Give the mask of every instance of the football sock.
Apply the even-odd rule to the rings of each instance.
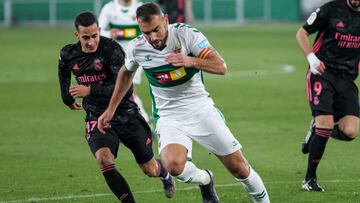
[[[339,128],[339,125],[337,124],[333,126],[335,127],[334,128],[331,135],[332,138],[343,141],[351,141],[355,139],[353,138],[351,138],[345,135],[344,134]]]
[[[244,179],[239,179],[235,178],[244,188],[251,200],[255,203],[270,203],[269,197],[266,189],[259,175],[250,167],[250,173],[248,177]]]
[[[167,179],[169,175],[169,174],[165,169],[162,164],[160,160],[156,160],[158,164],[158,175],[159,173],[158,177],[160,177],[162,179]]]
[[[319,163],[325,150],[326,145],[332,131],[332,129],[319,128],[315,128],[315,134],[309,145],[309,151],[308,166],[306,175],[305,179],[307,180],[309,179],[316,178],[316,170]]]
[[[183,172],[179,175],[175,177],[180,181],[188,183],[190,182],[193,183],[197,183],[201,185],[205,185],[209,184],[211,180],[209,174],[204,170],[198,169],[192,162],[188,161],[187,161],[184,168]]]
[[[123,203],[135,203],[135,201],[132,193],[130,189],[128,184],[122,175],[116,170],[115,165],[116,164],[111,164],[103,167],[102,166],[101,171],[109,187],[118,199]]]

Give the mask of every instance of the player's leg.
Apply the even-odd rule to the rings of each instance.
[[[351,80],[345,78],[341,78],[338,83],[337,87],[338,91],[338,96],[335,101],[335,111],[336,119],[338,122],[334,127],[331,137],[339,140],[346,141],[351,141],[355,139],[359,130],[359,106],[358,93],[358,89],[355,83]]]
[[[172,176],[176,177],[179,181],[187,183],[195,183],[199,184],[203,200],[203,202],[215,203],[219,201],[214,186],[213,177],[211,172],[207,170],[200,169],[193,163],[187,159],[187,149],[184,145],[180,144],[167,144],[160,152],[162,162],[164,163],[165,168],[169,171]]]
[[[309,144],[309,150],[308,165],[306,175],[304,180],[302,184],[303,189],[310,191],[324,191],[317,183],[317,173],[316,175],[317,168],[324,153],[326,145],[331,134],[334,122],[333,121],[333,115],[321,115],[315,117],[315,125],[314,136]]]
[[[238,150],[233,153],[228,155],[222,156],[218,156],[219,159],[223,164],[235,178],[244,188],[250,198],[253,202],[260,203],[266,203],[270,202],[268,194],[266,189],[260,177],[253,168],[252,169],[242,154],[240,150]]]
[[[308,72],[306,84],[306,88],[310,106],[312,111],[312,114],[315,119],[315,125],[312,133],[312,137],[309,141],[308,146],[309,155],[308,156],[308,165],[306,174],[304,179],[302,183],[302,188],[309,191],[324,191],[317,183],[317,176],[316,172],[320,161],[324,153],[329,136],[331,135],[334,123],[334,104],[336,91],[335,86],[336,86],[335,81],[337,81],[337,76],[330,72],[326,72],[320,76],[311,74],[311,72]]]
[[[133,195],[127,182],[123,176],[118,171],[115,166],[115,158],[118,150],[119,140],[112,130],[107,130],[105,135],[101,134],[98,130],[96,126],[98,122],[96,120],[86,121],[86,138],[93,154],[94,154],[101,171],[105,179],[108,186],[114,194],[121,202],[126,203],[134,203],[135,201]]]
[[[157,124],[157,128],[159,135],[159,150],[162,162],[171,175],[177,179],[182,182],[191,183],[195,183],[199,184],[201,191],[203,202],[211,202],[215,203],[219,201],[214,187],[212,174],[209,170],[200,169],[193,163],[188,159],[189,152],[193,151],[192,150],[192,140],[186,135],[188,134],[175,126],[179,125],[171,125],[170,122],[164,122],[160,119]]]
[[[128,120],[129,121],[121,128],[116,129],[122,142],[131,150],[139,166],[144,173],[150,177],[158,177],[161,179],[166,197],[171,198],[174,196],[175,190],[174,183],[170,174],[166,171],[161,162],[155,159],[152,148],[152,140],[151,131],[148,125],[142,116],[138,115]]]
[[[226,125],[223,117],[220,111],[213,107],[208,110],[206,114],[201,121],[199,121],[197,126],[195,126],[190,130],[194,133],[193,139],[206,148],[211,152],[215,154],[235,178],[244,188],[253,202],[270,202],[266,189],[259,175],[250,167],[240,150],[241,146]],[[202,136],[195,136],[200,135]]]
[[[334,125],[334,127],[331,137],[342,141],[351,141],[355,139],[359,130],[359,118],[355,116],[345,116],[339,120],[338,124]]]

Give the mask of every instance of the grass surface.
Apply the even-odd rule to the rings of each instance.
[[[307,131],[311,117],[305,92],[305,73],[307,65],[295,41],[295,33],[300,24],[274,24],[270,25],[247,25],[239,27],[199,27],[226,61],[229,69],[228,75],[222,76],[205,75],[205,84],[215,102],[217,107],[223,111],[229,127],[243,145],[243,153],[263,179],[273,202],[330,202],[335,203],[360,202],[360,164],[358,160],[359,140],[347,143],[330,140],[318,171],[319,182],[326,189],[326,193],[310,193],[300,190],[300,183],[304,176],[307,159],[300,151],[300,143]],[[1,94],[0,105],[0,203],[22,202],[117,202],[109,191],[84,138],[84,113],[71,111],[62,104],[57,76],[57,61],[60,48],[65,44],[75,42],[72,28],[17,28],[13,29],[0,29],[0,90]],[[202,202],[197,185],[177,182],[178,191],[173,199],[167,200],[162,193],[160,181],[143,175],[128,150],[122,146],[116,163],[118,168],[128,181],[139,203],[155,202]],[[202,168],[207,168],[214,171],[218,194],[223,203],[250,202],[241,188],[213,155],[209,155],[205,149],[194,144],[193,162]],[[150,109],[147,82],[144,82],[138,90],[148,110]]]

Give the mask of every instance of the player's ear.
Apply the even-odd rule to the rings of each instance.
[[[78,39],[79,37],[79,32],[77,31],[75,31],[74,34]]]
[[[167,26],[169,23],[168,16],[166,13],[163,18],[164,18],[164,21]]]

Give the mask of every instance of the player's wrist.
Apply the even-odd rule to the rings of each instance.
[[[311,53],[309,53],[306,57],[310,65],[319,64],[320,62],[320,61],[317,57],[312,51]]]

